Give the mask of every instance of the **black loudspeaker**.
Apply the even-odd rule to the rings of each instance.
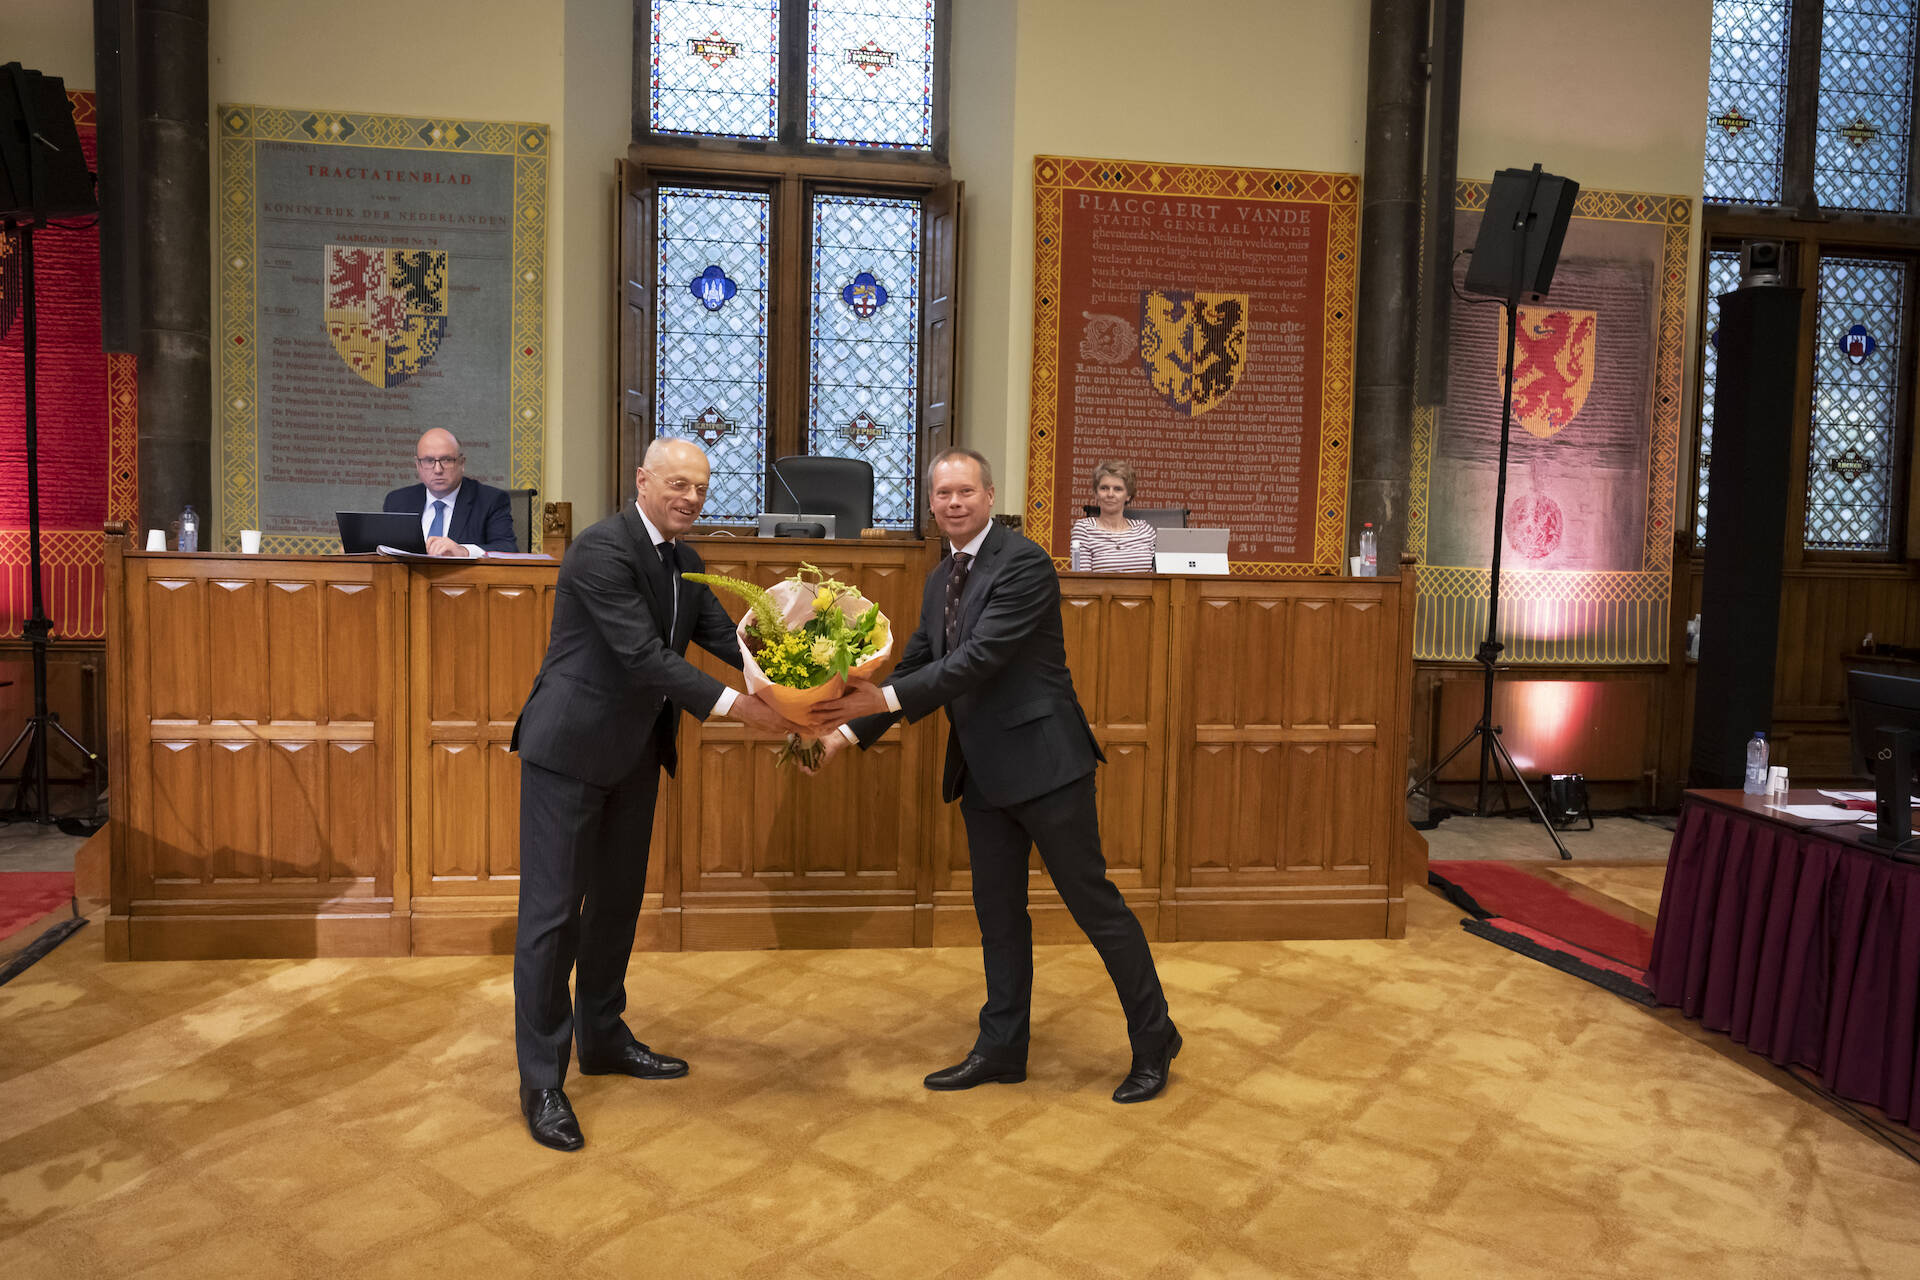
[[[1516,263],[1520,266],[1519,294],[1545,295],[1549,289],[1579,189],[1578,183],[1560,176],[1532,170],[1504,169],[1495,174],[1464,282],[1466,292],[1508,299]],[[1520,254],[1519,239],[1525,231],[1524,259]]]
[[[1780,597],[1802,289],[1756,286],[1721,297],[1713,430],[1709,463],[1709,490],[1690,786],[1732,789],[1744,785],[1746,745],[1756,731],[1770,731]]]
[[[91,214],[95,209],[93,177],[87,167],[62,79],[25,69],[17,62],[0,67],[0,217],[26,223]]]

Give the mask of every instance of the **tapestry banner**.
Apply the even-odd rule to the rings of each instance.
[[[1584,189],[1578,196],[1549,295],[1520,305],[1503,538],[1499,635],[1508,662],[1621,664],[1666,663],[1692,208],[1688,197]],[[1408,546],[1419,559],[1415,657],[1424,660],[1471,660],[1485,636],[1505,366],[1505,307],[1495,300],[1456,300],[1452,309],[1447,403],[1415,413]],[[1486,206],[1488,183],[1471,180],[1458,186],[1455,250],[1473,246]],[[1455,253],[1455,286],[1465,278],[1465,257]]]
[[[64,220],[35,232],[36,414],[44,605],[55,639],[100,641],[105,635],[104,521],[137,521],[137,426],[136,356],[101,351],[99,230],[92,218]],[[22,279],[15,241],[0,235],[0,411],[0,638],[18,637],[31,610],[30,560],[24,401],[24,327],[20,313]],[[67,90],[87,167],[96,168],[96,105],[93,91]]]
[[[540,485],[545,433],[545,257],[549,134],[547,126],[225,105],[219,108],[217,391],[218,548],[237,549],[241,529],[260,529],[268,553],[318,553],[338,550],[334,512],[378,509],[387,490],[415,482],[412,447],[423,430],[442,426],[457,434],[475,479],[509,488]]]
[[[1341,572],[1345,535],[1360,182],[1354,175],[1042,156],[1035,158],[1035,275],[1026,531],[1065,567],[1072,523],[1091,499],[1091,473],[1103,459],[1126,459],[1138,473],[1137,507],[1188,507],[1190,526],[1229,528],[1232,571],[1256,575]]]

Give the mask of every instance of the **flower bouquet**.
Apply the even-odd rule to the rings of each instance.
[[[750,607],[737,626],[747,692],[759,695],[780,713],[797,720],[814,704],[840,696],[849,677],[867,678],[878,672],[892,651],[891,624],[876,604],[809,563],[768,589],[723,575],[688,573],[682,577],[741,597]],[[805,742],[790,734],[779,763],[817,764],[824,750],[817,740]]]

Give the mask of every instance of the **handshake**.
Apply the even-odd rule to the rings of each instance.
[[[798,712],[795,720],[775,708],[759,693],[743,694],[736,699],[727,715],[753,729],[789,735],[788,749],[783,758],[792,758],[809,776],[818,773],[848,742],[837,729],[853,719],[889,711],[885,695],[867,678],[849,677],[839,697],[815,702]]]

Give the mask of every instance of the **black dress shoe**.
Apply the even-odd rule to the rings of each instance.
[[[1149,1057],[1135,1056],[1129,1073],[1112,1095],[1114,1101],[1121,1104],[1142,1102],[1151,1099],[1163,1091],[1168,1081],[1171,1063],[1184,1044],[1179,1034],[1175,1032],[1161,1053]]]
[[[974,1052],[970,1052],[962,1062],[952,1067],[926,1075],[924,1080],[925,1088],[937,1091],[958,1091],[989,1083],[1018,1083],[1026,1080],[1025,1066],[995,1063]]]
[[[643,1079],[665,1079],[682,1077],[688,1074],[689,1066],[686,1061],[652,1051],[647,1045],[633,1041],[607,1058],[590,1060],[583,1055],[578,1066],[582,1075],[622,1074]]]
[[[556,1089],[522,1089],[521,1104],[532,1138],[542,1145],[555,1150],[568,1152],[580,1149],[584,1144],[584,1139],[569,1101],[562,1090]]]

